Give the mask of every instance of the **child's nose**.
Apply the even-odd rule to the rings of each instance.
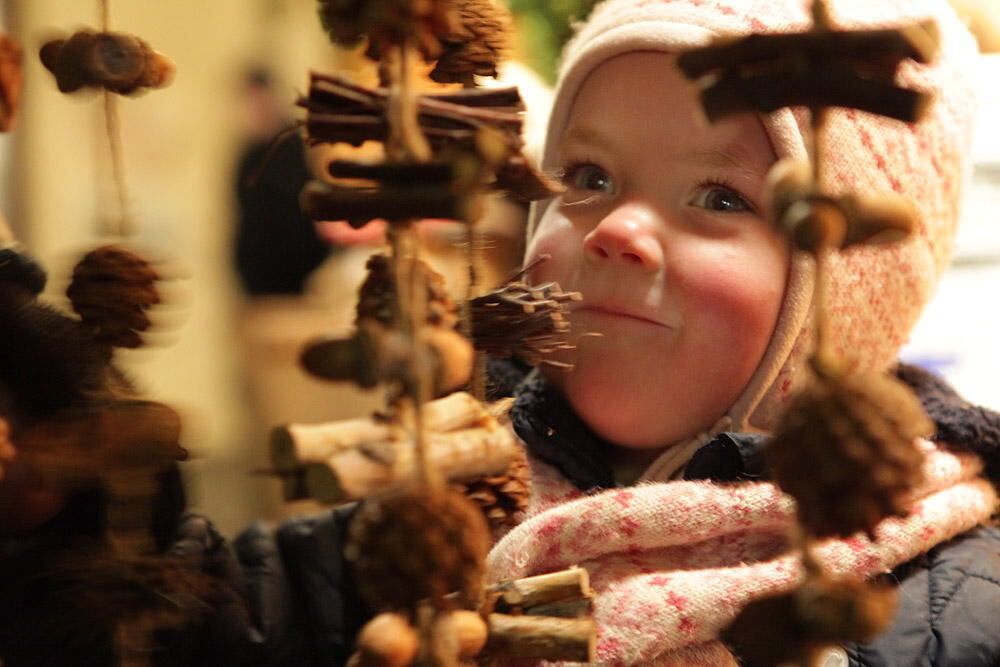
[[[599,262],[606,261],[623,262],[647,270],[657,270],[663,265],[663,252],[650,228],[650,221],[645,220],[643,215],[620,210],[611,213],[584,237],[584,253],[588,260]]]

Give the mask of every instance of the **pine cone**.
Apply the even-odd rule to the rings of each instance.
[[[822,574],[809,579],[798,589],[792,592],[758,599],[745,607],[729,627],[722,631],[722,639],[733,646],[741,656],[752,664],[767,667],[785,664],[814,664],[814,659],[825,648],[851,642],[867,642],[884,630],[892,620],[896,604],[896,591],[890,588],[873,586],[866,583],[832,579]]]
[[[808,532],[818,537],[835,536],[846,537],[860,530],[872,535],[877,523],[890,515],[904,516],[907,512],[906,495],[921,479],[922,456],[914,446],[914,439],[933,433],[933,426],[910,389],[894,377],[872,374],[822,377],[794,401],[766,452],[780,486],[797,500],[799,518]]]
[[[454,0],[454,10],[458,19],[455,30],[440,37],[444,50],[430,76],[432,80],[442,83],[462,83],[468,87],[474,86],[473,75],[497,77],[497,65],[511,50],[509,36],[511,29],[511,17],[507,8],[495,0]]]
[[[368,274],[361,287],[356,312],[356,324],[367,318],[372,318],[387,326],[394,326],[395,294],[396,287],[391,259],[384,254],[375,254],[366,263]],[[457,307],[447,291],[443,277],[423,262],[419,262],[425,279],[427,304],[427,324],[452,328],[458,323]]]
[[[519,282],[510,282],[498,289],[472,301],[473,342],[476,349],[498,358],[516,357],[532,365],[542,362],[545,355],[559,349],[573,349],[568,341],[570,326],[567,316],[567,302],[581,300],[578,292],[563,292],[557,283],[532,286]]]
[[[530,493],[530,470],[523,450],[519,448],[517,454],[506,471],[502,474],[484,477],[458,486],[459,490],[468,498],[478,505],[486,518],[492,531],[499,531],[517,524],[518,516],[527,510]]]
[[[98,342],[109,346],[131,348],[140,347],[143,342],[138,333],[147,329],[151,323],[145,311],[161,301],[154,284],[159,276],[146,261],[133,253],[118,246],[108,245],[96,249],[85,255],[75,267],[71,284],[66,291],[73,309],[81,318],[83,325],[91,331]]]
[[[415,610],[419,601],[429,599],[438,607],[445,596],[457,590],[467,603],[477,606],[483,595],[484,560],[489,547],[488,533],[482,515],[472,503],[455,491],[443,490],[419,495],[408,494],[363,503],[350,526],[347,556],[354,561],[361,595],[372,608],[378,610]]]
[[[366,55],[373,60],[380,60],[386,48],[402,44],[412,38],[425,59],[432,60],[441,53],[440,36],[452,31],[451,0],[318,0],[321,23],[333,42],[343,46],[356,46],[364,37],[369,37],[369,45]]]

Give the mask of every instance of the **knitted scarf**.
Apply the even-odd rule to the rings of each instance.
[[[526,520],[497,542],[487,561],[491,580],[531,576],[579,564],[588,570],[596,596],[594,614],[598,626],[597,665],[736,665],[729,651],[716,638],[746,604],[760,597],[792,590],[803,576],[797,553],[789,548],[787,536],[795,520],[794,501],[769,482],[725,484],[697,481],[651,483],[587,495],[568,482],[554,467],[532,459],[533,496]],[[923,439],[914,444],[925,453],[925,483],[914,491],[909,516],[886,519],[876,528],[874,542],[863,536],[821,542],[814,550],[816,558],[834,575],[863,579],[885,572],[986,520],[997,505],[997,494],[988,482],[978,477],[983,465],[976,455],[950,452]]]

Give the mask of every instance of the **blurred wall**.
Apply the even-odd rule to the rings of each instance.
[[[177,63],[177,77],[169,88],[118,101],[130,209],[140,229],[136,239],[159,255],[177,261],[188,278],[171,286],[172,304],[157,315],[169,332],[151,336],[162,344],[120,356],[122,363],[152,398],[174,404],[185,416],[185,443],[197,458],[187,467],[194,505],[205,507],[227,533],[271,508],[274,482],[247,474],[265,461],[247,444],[261,440],[244,392],[235,317],[241,305],[231,271],[232,167],[240,141],[239,82],[248,65],[261,62],[274,68],[290,106],[297,92],[306,90],[309,67],[328,69],[331,50],[317,22],[312,0],[173,0],[166,2],[111,0],[111,29],[138,34]],[[22,241],[50,270],[49,298],[61,300],[68,270],[79,254],[102,240],[103,222],[117,215],[117,199],[111,178],[101,96],[62,96],[37,59],[38,48],[48,35],[98,24],[98,0],[6,0],[7,28],[25,48],[25,88],[20,123],[3,148],[11,165],[3,206]]]

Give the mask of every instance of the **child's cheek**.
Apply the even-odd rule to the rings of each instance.
[[[526,267],[537,262],[536,266],[531,270],[530,277],[531,282],[536,284],[553,281],[565,283],[570,273],[569,266],[572,260],[569,255],[568,245],[564,242],[560,243],[558,238],[550,233],[537,237],[529,247],[525,262]],[[569,289],[572,285],[560,284],[565,289]]]
[[[696,278],[689,280],[689,293],[693,301],[691,308],[702,315],[712,325],[753,337],[770,337],[784,291],[784,275],[780,267],[772,267],[743,258],[729,258],[725,262],[716,263],[713,268],[701,271]]]

